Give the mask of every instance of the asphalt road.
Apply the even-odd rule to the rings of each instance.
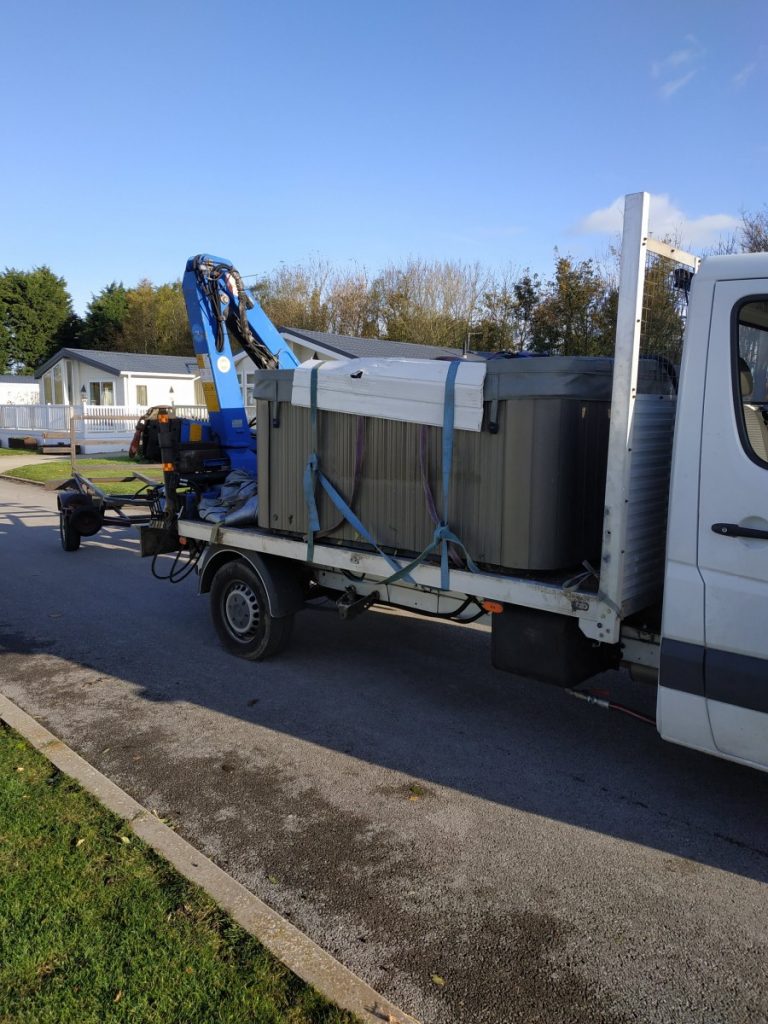
[[[394,1002],[430,1024],[617,1024],[624,1021],[723,1024],[768,1021],[768,776],[661,742],[652,727],[588,707],[557,691],[491,669],[488,632],[377,610],[345,624],[328,607],[301,613],[289,651],[259,666],[232,659],[219,648],[193,577],[178,586],[154,580],[131,535],[111,530],[69,555],[60,549],[52,493],[0,480],[0,688],[145,805],[178,823],[178,831]],[[626,700],[647,705],[651,694],[614,674],[602,680]]]

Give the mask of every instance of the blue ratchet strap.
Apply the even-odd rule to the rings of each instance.
[[[383,582],[387,585],[405,577],[439,547],[441,547],[441,589],[449,590],[450,577],[448,559],[448,546],[450,542],[460,548],[466,558],[467,566],[472,573],[479,571],[463,543],[449,528],[448,522],[449,493],[452,467],[455,408],[455,383],[460,363],[458,359],[450,362],[445,385],[442,448],[442,518],[435,530],[431,542],[418,557],[388,579]]]
[[[317,429],[317,367],[313,367],[310,372],[310,416],[312,436],[312,452],[308,460],[304,475],[304,493],[308,515],[307,561],[312,562],[314,554],[314,534],[321,529],[315,493],[318,482],[347,522],[385,559],[398,578],[404,578],[413,583],[407,568],[403,569],[400,563],[382,550],[360,520],[330,481],[320,469],[317,451],[318,434]]]
[[[449,589],[448,542],[446,532],[451,533],[448,529],[448,514],[450,481],[452,466],[454,425],[455,415],[455,382],[459,366],[459,360],[453,360],[449,365],[445,386],[443,431],[442,436],[442,489],[443,493],[442,512],[443,517],[435,532],[433,543],[437,540],[441,543],[441,588],[445,590]]]
[[[319,462],[317,452],[318,442],[317,419],[317,367],[311,369],[310,380],[310,417],[312,450],[305,469],[303,482],[305,502],[307,507],[308,515],[307,561],[312,563],[314,552],[314,535],[320,528],[318,512],[315,497],[316,482],[319,469]]]
[[[382,585],[390,584],[402,579],[412,582],[409,575],[413,569],[417,567],[442,544],[444,545],[441,554],[441,589],[449,590],[450,577],[447,562],[447,544],[451,543],[460,548],[466,559],[468,569],[473,572],[479,571],[461,540],[448,528],[446,524],[441,523],[436,528],[431,542],[417,557],[397,572],[382,582]]]

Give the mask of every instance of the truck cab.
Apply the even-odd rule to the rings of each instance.
[[[703,262],[692,283],[677,407],[670,496],[657,714],[661,736],[698,749],[766,768],[768,759],[768,254],[711,257]]]

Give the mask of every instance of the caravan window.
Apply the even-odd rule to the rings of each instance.
[[[53,400],[54,404],[64,404],[64,391],[62,367],[60,363],[53,367],[52,373],[53,379]]]
[[[100,382],[90,382],[89,389],[89,400],[91,404],[101,406],[110,406],[114,405],[114,386],[112,381],[104,381]]]

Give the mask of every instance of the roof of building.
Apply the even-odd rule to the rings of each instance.
[[[414,358],[429,359],[450,356],[461,356],[461,351],[457,349],[401,341],[372,338],[364,338],[302,329],[298,330],[286,327],[280,327],[281,333],[309,345],[315,345],[350,358]]]
[[[34,377],[29,375],[0,374],[0,383],[18,384],[22,385],[27,384],[30,386],[38,387]]]
[[[147,354],[84,349],[62,348],[35,371],[35,377],[39,378],[49,369],[63,358],[70,358],[118,376],[123,373],[158,373],[179,376],[197,376],[199,372],[194,355],[186,356],[154,355]]]

